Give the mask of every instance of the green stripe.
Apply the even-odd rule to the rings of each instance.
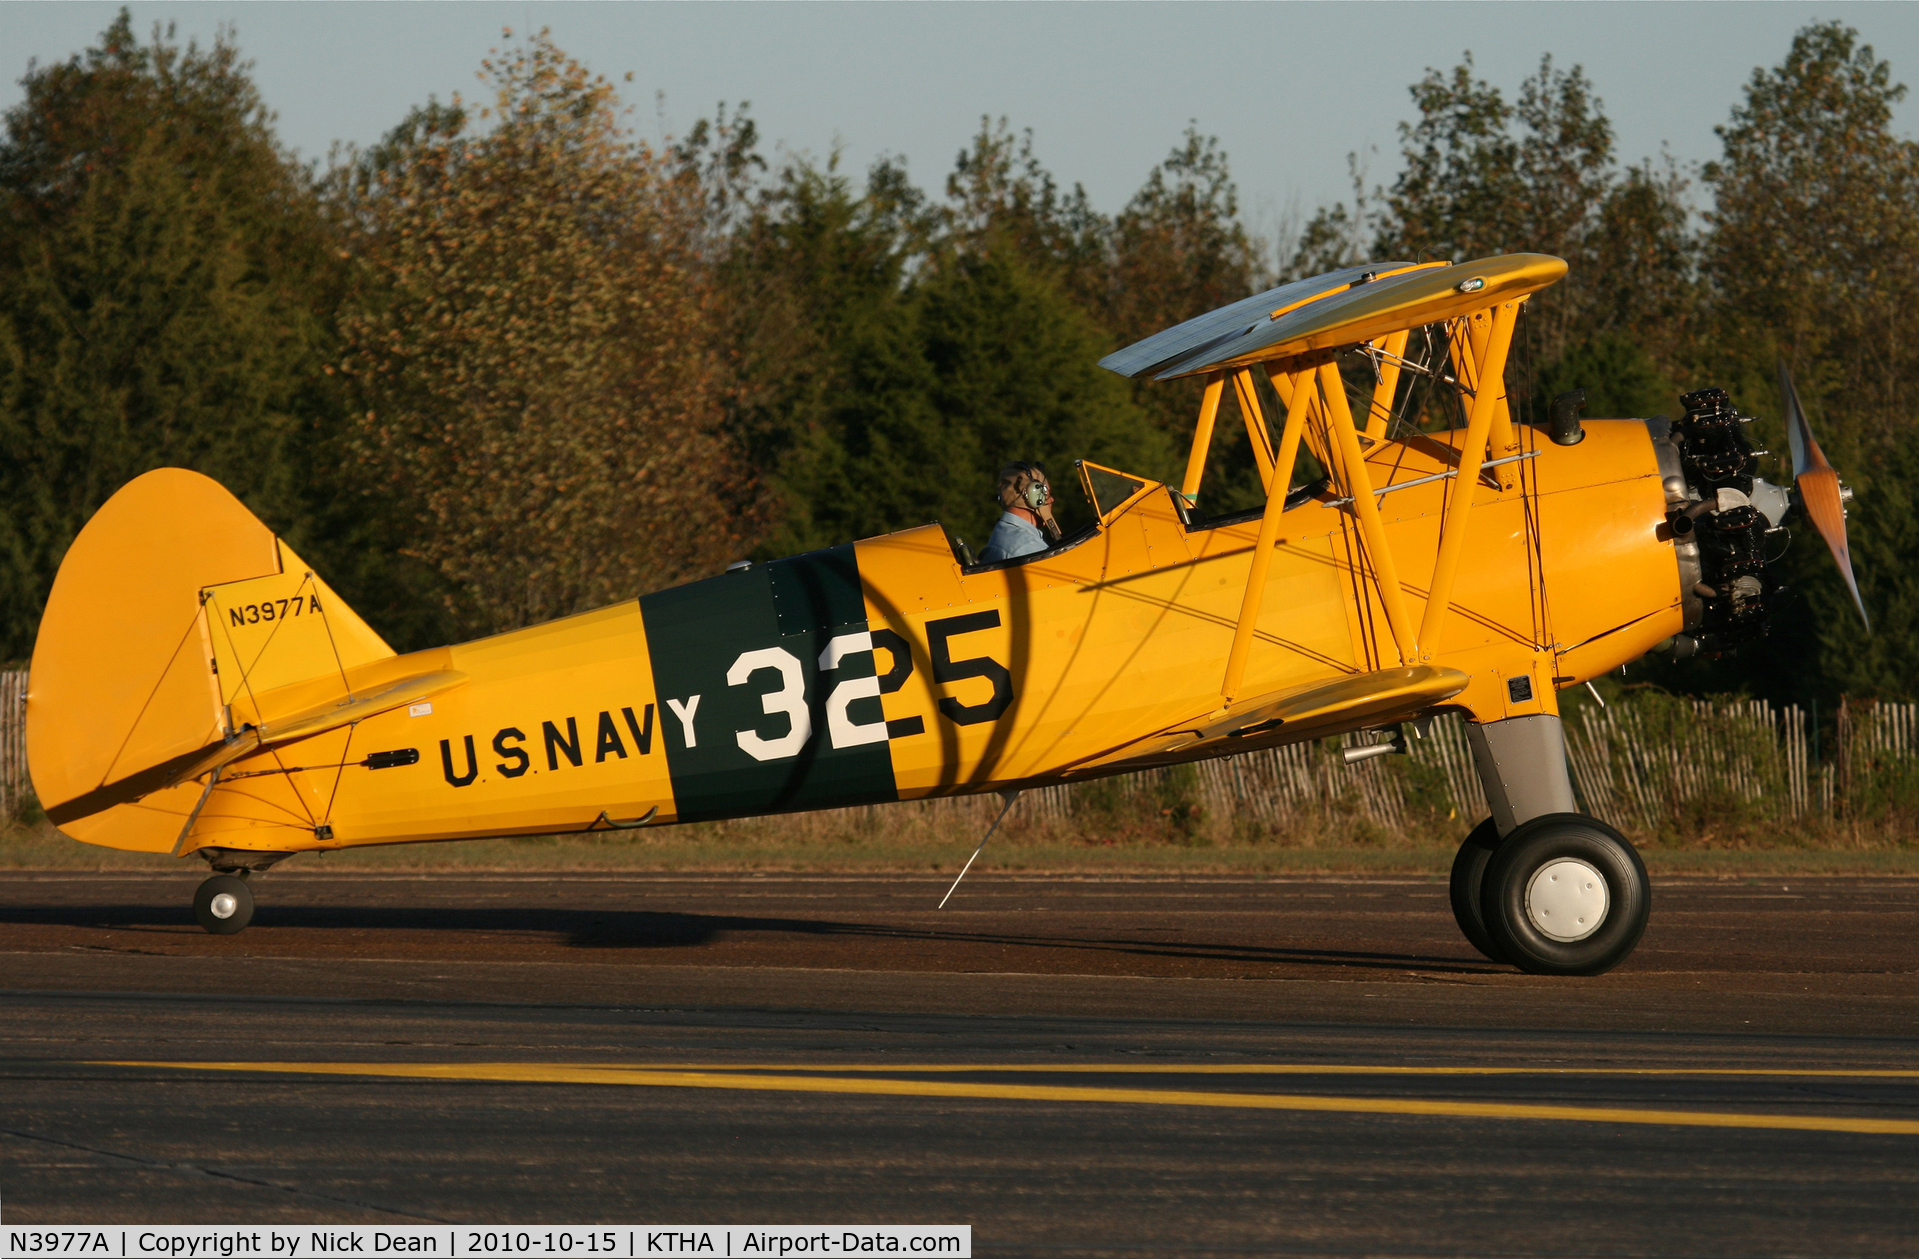
[[[831,673],[821,674],[817,662],[831,637],[867,628],[854,548],[846,546],[775,562],[641,597],[659,709],[660,729],[681,820],[699,820],[897,800],[888,743],[832,748],[826,714],[827,693],[847,679],[874,676],[874,662],[869,652],[851,656]],[[782,690],[783,676],[774,668],[760,668],[738,684],[728,684],[728,673],[743,654],[771,649],[783,651],[798,670],[812,734],[795,754],[762,760],[751,755],[739,743],[743,732],[771,742],[788,737],[794,726],[786,713],[764,711],[762,696]],[[854,702],[848,715],[860,724],[883,719],[877,698]],[[669,701],[687,707],[695,694],[693,747]]]

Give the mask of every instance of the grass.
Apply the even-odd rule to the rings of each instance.
[[[372,870],[398,872],[559,871],[957,873],[984,830],[983,809],[951,808],[943,810],[862,810],[660,828],[627,834],[555,836],[382,846],[300,856],[290,866],[320,871]],[[1442,877],[1449,871],[1461,827],[1442,823],[1430,836],[1388,836],[1363,821],[1259,835],[1099,819],[1014,819],[988,844],[974,871],[1119,875],[1408,874]],[[1679,844],[1654,840],[1641,844],[1642,856],[1653,875],[1919,874],[1919,838],[1901,829],[1832,826],[1799,835],[1744,834]],[[168,871],[199,868],[162,855],[128,853],[74,843],[42,822],[0,830],[0,869]]]

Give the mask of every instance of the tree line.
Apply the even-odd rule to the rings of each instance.
[[[1569,258],[1570,278],[1529,306],[1510,387],[1534,416],[1563,389],[1585,388],[1591,415],[1675,413],[1680,391],[1723,383],[1783,461],[1773,365],[1791,362],[1823,445],[1858,491],[1850,528],[1875,633],[1863,635],[1809,530],[1784,560],[1799,590],[1767,644],[1656,677],[1670,685],[1800,700],[1837,691],[1911,697],[1919,686],[1919,594],[1908,559],[1919,539],[1919,346],[1907,332],[1919,303],[1919,147],[1891,128],[1904,88],[1851,27],[1827,21],[1802,28],[1778,65],[1756,69],[1719,129],[1722,156],[1694,171],[1667,160],[1622,161],[1594,83],[1548,58],[1510,95],[1479,77],[1470,56],[1413,84],[1394,174],[1272,241],[1246,228],[1224,150],[1191,125],[1123,208],[1108,216],[1049,174],[1030,134],[986,118],[935,196],[893,158],[850,173],[835,156],[767,158],[750,110],[721,108],[681,136],[650,143],[635,133],[619,91],[541,34],[512,39],[481,65],[479,100],[428,101],[373,146],[305,165],[286,152],[231,35],[202,48],[158,29],[143,41],[124,10],[92,49],[29,71],[0,143],[0,659],[25,659],[59,558],[87,518],[121,483],[157,465],[192,466],[229,486],[402,649],[515,627],[715,572],[733,558],[789,553],[939,519],[978,544],[992,524],[995,470],[1009,458],[1037,459],[1063,480],[1078,457],[1164,478],[1181,465],[1198,386],[1129,382],[1096,367],[1109,350],[1275,283],[1369,258],[1457,258],[1528,249]],[[1253,459],[1228,422],[1212,456],[1210,507],[1255,502]]]

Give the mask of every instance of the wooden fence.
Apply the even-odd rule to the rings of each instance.
[[[1566,718],[1569,763],[1579,806],[1633,836],[1689,835],[1725,820],[1781,828],[1882,815],[1895,808],[1919,813],[1919,705],[1843,701],[1823,750],[1806,710],[1759,701],[1704,701],[1642,692],[1602,708],[1587,708]],[[1021,798],[1016,815],[1068,821],[1092,809],[1149,816],[1171,803],[1197,805],[1209,819],[1256,833],[1316,829],[1344,835],[1358,818],[1386,832],[1455,834],[1488,814],[1461,718],[1452,714],[1436,719],[1404,756],[1390,755],[1347,766],[1337,753],[1366,739],[1352,735],[1084,784],[1040,789]],[[1000,806],[994,797],[962,797],[893,808],[961,812],[983,827]]]
[[[24,715],[27,675],[26,671],[0,671],[0,823],[17,816],[31,797],[25,752]]]
[[[1873,816],[1895,809],[1919,809],[1919,704],[1841,701],[1826,748],[1806,711],[1762,702],[1689,700],[1645,691],[1601,709],[1589,707],[1566,719],[1569,762],[1580,806],[1631,835],[1685,832],[1709,813],[1783,825]],[[1487,814],[1461,718],[1453,714],[1435,720],[1406,756],[1390,755],[1347,766],[1337,751],[1365,739],[1352,735],[1088,783],[1027,792],[1017,807],[1021,815],[1067,821],[1092,810],[1147,815],[1195,808],[1213,823],[1271,832],[1313,827],[1345,831],[1357,818],[1390,832],[1461,829]],[[0,672],[0,819],[16,816],[31,797],[24,748],[25,671]],[[892,807],[989,818],[1000,804],[988,795]]]

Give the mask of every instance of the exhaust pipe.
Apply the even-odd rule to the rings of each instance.
[[[1409,751],[1403,732],[1395,731],[1392,738],[1386,742],[1344,748],[1341,753],[1343,761],[1348,767],[1384,755],[1396,753],[1404,754]]]
[[[1554,398],[1550,406],[1550,438],[1557,445],[1570,446],[1580,443],[1585,436],[1579,415],[1587,400],[1584,388],[1563,392]]]

